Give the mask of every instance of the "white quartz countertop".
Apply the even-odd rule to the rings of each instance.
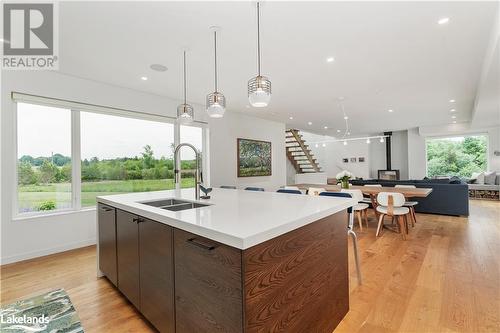
[[[153,220],[208,238],[221,243],[241,249],[246,249],[348,208],[355,204],[354,199],[331,197],[314,197],[305,195],[287,194],[272,192],[258,192],[239,190],[214,188],[210,194],[212,199],[194,201],[194,189],[189,189],[134,193],[103,196],[98,196],[97,201],[138,215]],[[171,198],[203,203],[210,206],[175,212],[142,204],[141,202]]]

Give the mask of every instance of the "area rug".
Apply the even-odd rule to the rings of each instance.
[[[0,308],[0,332],[5,333],[35,333],[39,332],[62,333],[84,333],[79,318],[71,301],[64,289],[58,289],[44,294],[5,305]]]

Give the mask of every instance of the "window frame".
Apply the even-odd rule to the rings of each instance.
[[[81,178],[81,122],[80,118],[81,112],[87,112],[143,120],[172,124],[174,127],[174,145],[177,146],[180,142],[180,126],[185,124],[180,124],[172,117],[101,106],[30,95],[18,94],[12,93],[12,97],[14,104],[13,129],[14,143],[14,173],[12,191],[13,189],[12,202],[12,216],[13,220],[21,220],[86,211],[96,210],[96,206],[81,207],[81,187],[82,183]],[[72,170],[71,189],[72,207],[47,211],[37,211],[20,213],[18,203],[18,138],[18,107],[19,103],[53,107],[68,109],[71,113],[71,160]],[[209,142],[209,136],[208,123],[201,121],[196,121],[188,125],[190,126],[202,128],[202,145],[204,149],[202,152],[204,176],[209,174],[210,167],[208,150]]]

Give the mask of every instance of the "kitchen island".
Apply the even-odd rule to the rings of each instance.
[[[130,302],[161,332],[304,332],[331,333],[349,309],[347,250],[347,208],[355,203],[351,199],[223,189],[214,189],[210,199],[195,201],[192,189],[125,194],[98,197],[98,270],[125,295]]]

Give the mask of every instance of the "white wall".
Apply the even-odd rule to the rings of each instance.
[[[391,167],[396,170],[400,170],[400,179],[408,179],[408,137],[406,129],[405,131],[397,131],[393,132],[391,140]]]
[[[301,133],[309,146],[317,160],[323,172],[330,178],[334,178],[339,171],[347,170],[354,174],[356,177],[369,178],[370,155],[369,146],[376,143],[367,144],[365,141],[349,141],[345,147],[342,142],[330,142],[336,139],[329,136],[324,136],[302,131],[299,133]],[[343,163],[343,158],[350,158],[354,156],[357,160],[360,156],[365,158],[365,162],[347,163]],[[322,142],[325,142],[326,146],[324,148]],[[317,142],[318,147],[315,146]]]
[[[262,187],[270,191],[274,191],[287,183],[287,172],[285,144],[285,124],[252,117],[239,113],[227,111],[222,119],[213,119],[209,120],[210,133],[210,140],[211,186],[216,187],[223,185],[231,185],[239,187],[251,186]],[[272,145],[272,176],[250,177],[237,177],[237,138],[242,138],[266,141],[270,141]]]
[[[95,210],[74,212],[24,220],[13,220],[12,197],[15,193],[15,187],[14,180],[16,159],[14,145],[14,104],[10,97],[12,91],[74,101],[126,109],[160,115],[175,116],[176,108],[178,101],[156,95],[145,93],[48,71],[2,71],[1,86],[2,107],[1,118],[1,212],[1,259],[2,264],[39,256],[95,243]],[[202,112],[203,106],[195,106],[198,112]],[[197,115],[198,120],[204,115]]]
[[[426,148],[425,137],[421,136],[419,132],[418,128],[412,128],[408,130],[408,138],[407,136],[408,144],[408,179],[423,179],[426,175]]]

